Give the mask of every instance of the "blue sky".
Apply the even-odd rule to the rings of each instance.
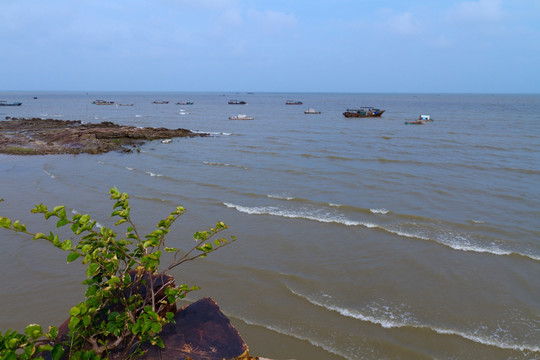
[[[540,93],[540,0],[474,0],[464,1],[442,0],[382,0],[376,1],[354,0],[110,0],[2,0],[0,15],[0,47],[1,65],[0,90],[160,91],[398,92],[450,93]]]

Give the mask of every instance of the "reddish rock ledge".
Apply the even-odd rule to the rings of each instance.
[[[33,118],[18,118],[6,117],[0,124],[0,153],[19,155],[73,154],[87,153],[96,154],[117,151],[129,152],[146,141],[157,139],[167,139],[177,137],[209,136],[208,134],[194,133],[186,129],[174,129],[127,126],[118,125],[111,122],[91,123],[84,124],[78,120],[64,120]]]

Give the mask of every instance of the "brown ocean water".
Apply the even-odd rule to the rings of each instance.
[[[0,156],[0,215],[21,219],[30,229],[43,231],[43,220],[29,212],[34,204],[65,205],[69,211],[91,214],[102,225],[112,225],[108,188],[115,186],[131,195],[132,213],[142,232],[149,231],[178,204],[188,209],[168,241],[177,246],[190,246],[192,233],[222,220],[231,226],[228,234],[237,236],[238,242],[208,258],[173,270],[178,283],[198,284],[203,289],[190,295],[189,302],[210,295],[237,327],[255,355],[283,359],[540,359],[540,95],[398,94],[164,93],[0,93],[0,99],[24,102],[21,107],[0,107],[0,117],[49,117],[90,122],[111,121],[127,125],[184,128],[213,134],[210,138],[174,139],[167,145],[155,140],[143,146],[140,153],[124,154],[36,156]],[[74,304],[82,299],[84,270],[80,264],[65,264],[65,254],[50,246],[4,230],[0,234],[0,331],[36,323],[44,326],[61,324]],[[347,108],[365,105],[387,109],[381,119],[347,119],[340,114]],[[435,121],[419,126],[403,124],[421,114],[430,114]],[[135,105],[127,107],[91,105],[96,98]],[[255,117],[254,121],[229,121],[228,116],[240,113]],[[245,100],[247,105],[226,105],[229,99]],[[286,100],[302,100],[302,106],[285,105]],[[323,112],[317,115],[304,115],[308,107]],[[155,100],[170,100],[167,105],[150,104]],[[193,101],[194,105],[174,105],[180,101]]]

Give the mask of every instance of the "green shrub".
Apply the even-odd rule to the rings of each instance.
[[[86,271],[87,278],[83,282],[87,287],[84,301],[71,308],[69,315],[69,335],[63,339],[59,337],[57,328],[51,326],[46,334],[40,326],[32,324],[27,327],[24,334],[9,330],[4,334],[0,333],[0,360],[39,359],[43,352],[49,352],[54,360],[66,355],[71,359],[106,359],[111,351],[122,352],[122,359],[134,358],[142,354],[141,345],[147,343],[160,347],[164,346],[159,334],[164,325],[173,321],[174,314],[169,310],[179,300],[199,287],[182,284],[177,286],[171,281],[158,284],[155,279],[166,275],[167,271],[188,261],[203,257],[233,242],[235,238],[217,237],[218,233],[229,227],[220,221],[213,227],[194,234],[195,245],[185,252],[180,249],[166,246],[165,238],[174,222],[184,213],[184,208],[178,207],[158,223],[155,230],[144,236],[140,236],[130,216],[129,196],[112,187],[109,194],[115,202],[111,216],[117,219],[115,226],[123,225],[124,235],[120,236],[109,227],[96,228],[96,222],[87,214],[77,214],[70,218],[66,216],[65,206],[57,206],[50,210],[43,204],[36,205],[30,212],[43,215],[46,220],[55,220],[57,228],[68,226],[77,240],[60,239],[58,234],[32,233],[22,223],[0,216],[0,228],[31,235],[34,240],[45,240],[60,249],[68,252],[67,263],[80,259],[87,266]],[[160,272],[160,262],[163,252],[174,253],[174,261]]]

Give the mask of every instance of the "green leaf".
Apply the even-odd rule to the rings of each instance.
[[[8,229],[11,227],[11,219],[4,217],[0,217],[0,227],[2,227]]]
[[[76,306],[70,309],[69,314],[72,316],[76,316],[76,315],[80,314],[80,308]]]
[[[56,227],[59,228],[66,225],[67,223],[68,225],[68,220],[66,219],[61,219],[57,222]]]
[[[88,277],[92,277],[96,273],[99,268],[99,264],[95,263],[90,263],[87,269],[86,273]]]
[[[71,263],[72,262],[81,256],[79,253],[75,252],[70,252],[72,253],[68,254],[67,259],[67,263]]]
[[[72,243],[70,239],[66,239],[66,240],[62,242],[60,248],[65,251],[67,251],[71,249],[72,247]]]
[[[43,335],[42,327],[40,325],[36,324],[31,324],[26,327],[25,332],[29,337],[35,340]]]
[[[76,327],[79,323],[80,322],[80,318],[78,317],[71,317],[69,322],[68,326],[71,331],[74,331]]]
[[[17,360],[18,358],[15,352],[14,352],[10,350],[3,354],[2,360]]]
[[[51,354],[52,360],[60,360],[64,352],[64,350],[61,344],[56,344],[51,352]]]

